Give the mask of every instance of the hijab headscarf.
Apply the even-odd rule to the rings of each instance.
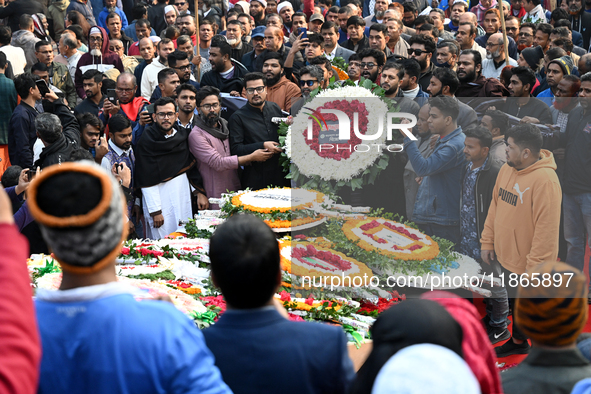
[[[457,394],[481,394],[480,388],[477,380],[465,361],[456,353],[442,346],[430,344],[419,344],[410,346],[401,350],[389,359],[377,376],[371,392],[373,394],[413,394],[434,393]]]
[[[352,386],[351,393],[355,394],[370,393],[377,375],[380,370],[392,356],[402,349],[416,344],[428,343],[442,346],[449,349],[462,357],[462,329],[455,319],[446,311],[444,307],[431,300],[412,299],[393,306],[381,314],[371,329],[371,336],[373,340],[373,348],[367,360],[360,369]]]
[[[480,385],[481,392],[485,394],[498,394],[503,392],[499,373],[496,364],[496,356],[493,348],[483,327],[476,307],[466,300],[455,295],[449,292],[441,291],[436,291],[427,293],[422,296],[423,299],[429,299],[438,303],[444,307],[460,325],[463,331],[462,351],[464,359],[471,369]]]

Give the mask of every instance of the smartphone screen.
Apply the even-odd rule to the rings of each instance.
[[[107,96],[108,100],[112,102],[114,104],[116,104],[117,100],[117,96],[115,90],[116,89],[107,89]]]
[[[42,96],[44,96],[50,92],[49,88],[46,82],[42,79],[38,79],[36,82],[36,86],[37,86]]]

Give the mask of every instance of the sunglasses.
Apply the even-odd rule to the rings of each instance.
[[[312,87],[314,83],[319,82],[316,80],[301,80],[300,82],[300,86],[303,87],[305,86]]]
[[[423,53],[427,53],[427,51],[419,49],[415,49],[409,48],[407,51],[409,55],[416,54],[417,56],[421,56]]]

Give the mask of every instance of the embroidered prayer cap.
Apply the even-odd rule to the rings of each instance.
[[[288,7],[292,9],[293,11],[293,5],[288,1],[283,1],[277,5],[277,13],[280,14],[281,10],[286,7]]]
[[[574,343],[586,324],[588,313],[587,295],[588,291],[585,276],[578,270],[570,265],[560,262],[547,262],[537,267],[529,273],[530,286],[526,287],[519,286],[514,315],[518,327],[532,340],[544,345],[553,346],[566,346]],[[533,275],[541,280],[538,286]]]
[[[521,54],[528,64],[531,69],[536,70],[541,60],[544,56],[543,50],[541,46],[532,47],[526,48],[522,50]]]
[[[251,0],[251,4],[252,2],[253,1],[258,1],[263,7],[264,8],[268,7],[267,6],[267,2],[266,0]]]
[[[574,63],[571,57],[569,56],[563,56],[561,57],[553,60],[549,62],[549,65],[553,63],[554,63],[558,64],[561,68],[564,75],[569,75],[571,74],[574,67]]]
[[[51,166],[46,169],[32,181],[28,191],[28,200],[29,210],[39,225],[44,238],[64,271],[68,271],[77,274],[87,274],[99,271],[115,259],[120,252],[121,245],[127,236],[127,227],[124,213],[125,199],[116,180],[99,165],[91,162],[75,162]]]

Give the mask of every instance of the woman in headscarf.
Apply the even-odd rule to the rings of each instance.
[[[449,292],[441,291],[436,291],[427,293],[422,296],[423,299],[429,299],[442,305],[461,326],[463,333],[462,350],[464,359],[469,366],[479,382],[481,390],[483,394],[498,394],[503,393],[500,376],[496,364],[496,356],[493,347],[490,343],[487,335],[481,322],[479,314],[475,306],[466,300],[459,297]]]
[[[427,343],[442,346],[449,349],[462,357],[462,329],[458,322],[442,306],[433,300],[412,299],[393,306],[380,315],[371,329],[371,336],[373,340],[373,348],[368,358],[359,371],[351,389],[351,394],[371,393],[374,382],[380,370],[392,356],[402,349],[413,345]]]

